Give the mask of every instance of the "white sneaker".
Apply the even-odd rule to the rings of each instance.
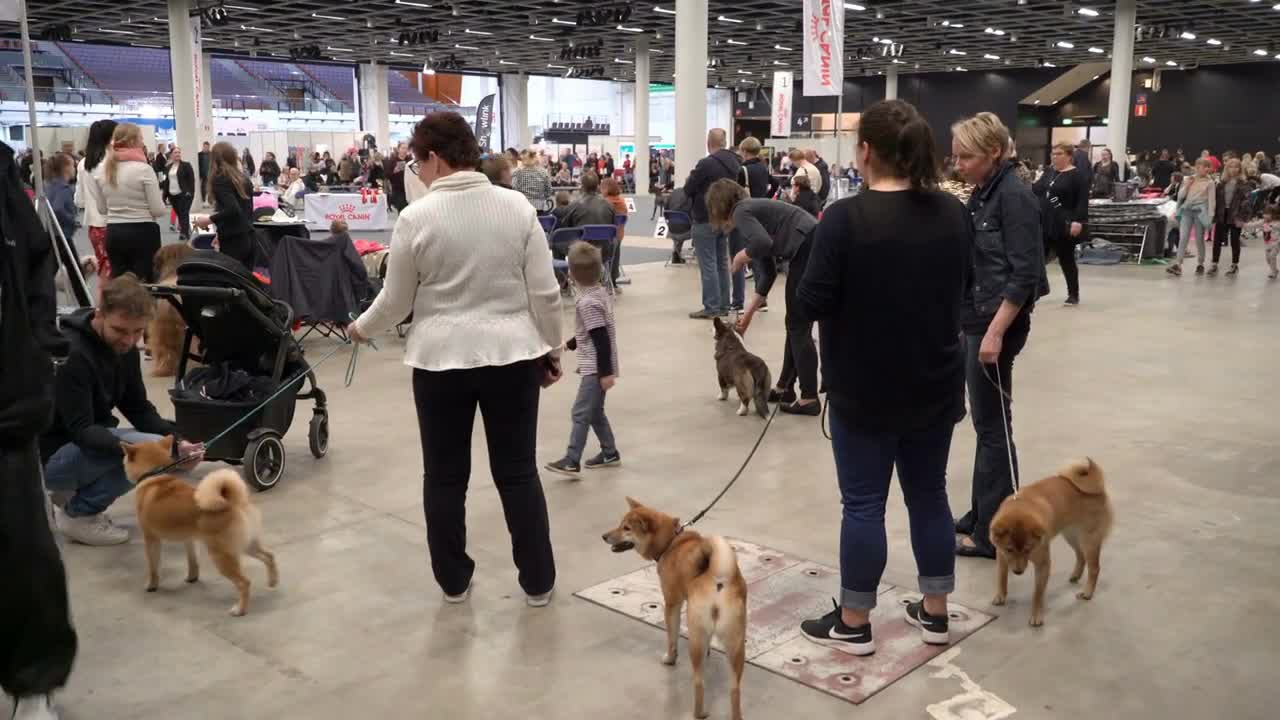
[[[469,584],[462,594],[454,595],[444,594],[444,599],[447,603],[454,604],[460,604],[466,602],[469,598],[473,585]]]
[[[29,696],[18,699],[14,709],[13,720],[58,720],[59,717],[47,695]]]
[[[106,546],[127,543],[130,537],[128,529],[114,526],[105,512],[90,516],[76,517],[69,516],[64,509],[55,506],[54,510],[55,524],[59,532],[72,541],[91,546]]]
[[[527,604],[531,607],[539,608],[549,605],[554,592],[554,587],[552,590],[542,594],[536,595],[531,595],[527,596]]]

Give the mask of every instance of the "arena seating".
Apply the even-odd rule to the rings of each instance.
[[[168,50],[131,47],[122,47],[81,43],[57,43],[58,47],[91,79],[117,103],[121,104],[133,101],[169,102],[171,83],[169,55]]]
[[[298,63],[296,67],[303,73],[303,77],[317,84],[344,104],[344,109],[351,112],[354,108],[354,81],[353,68],[349,66]]]

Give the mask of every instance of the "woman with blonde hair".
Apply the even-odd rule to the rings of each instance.
[[[1205,274],[1205,257],[1206,241],[1216,213],[1217,185],[1211,175],[1212,163],[1209,157],[1202,156],[1195,162],[1194,175],[1184,179],[1177,196],[1177,217],[1179,221],[1179,245],[1174,260],[1165,271],[1170,274],[1181,277],[1183,260],[1193,230],[1198,231],[1197,238],[1198,260],[1195,274]]]
[[[519,165],[512,175],[511,183],[513,188],[523,194],[539,213],[548,211],[553,194],[551,179],[547,171],[540,166],[538,155],[531,150],[526,150],[519,154]]]
[[[210,172],[206,187],[206,194],[212,201],[216,212],[195,218],[194,223],[197,227],[207,228],[212,224],[217,226],[217,238],[221,252],[236,259],[249,270],[253,270],[255,257],[251,223],[253,190],[251,182],[241,169],[239,156],[234,146],[226,142],[219,142],[213,146],[210,156]]]
[[[158,219],[169,213],[163,201],[157,177],[146,157],[141,129],[134,123],[117,124],[112,136],[111,146],[104,161],[100,196],[96,198],[99,213],[107,218],[106,249],[111,268],[111,278],[130,272],[144,282],[154,282],[153,257],[162,244]]]
[[[1226,275],[1235,275],[1238,271],[1241,249],[1241,236],[1244,225],[1249,220],[1248,197],[1254,188],[1252,182],[1242,174],[1242,160],[1233,157],[1225,163],[1222,176],[1215,189],[1215,228],[1213,238],[1212,263],[1207,274],[1212,276],[1217,274],[1223,245],[1230,242],[1232,259],[1230,268],[1226,271]]]
[[[1026,344],[1031,326],[1031,314],[1037,299],[1048,293],[1040,205],[1031,188],[1015,176],[1015,161],[1010,158],[1011,138],[1007,128],[994,113],[984,112],[951,126],[956,172],[975,187],[968,202],[975,233],[969,277],[962,306],[961,323],[965,341],[966,377],[971,416],[977,436],[970,511],[955,523],[957,533],[966,537],[956,546],[958,556],[994,558],[996,553],[989,539],[989,524],[1002,500],[1012,494],[1016,462],[1011,420],[1013,361]]]

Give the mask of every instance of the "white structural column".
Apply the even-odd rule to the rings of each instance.
[[[893,100],[898,98],[898,87],[899,75],[897,65],[892,65],[885,70],[886,88],[885,100]]]
[[[531,146],[533,141],[529,115],[528,91],[529,77],[522,73],[502,75],[501,84],[502,141],[506,147],[513,147],[522,151]]]
[[[1134,43],[1134,33],[1136,18],[1136,0],[1117,0],[1115,10],[1115,20],[1108,109],[1108,144],[1116,161],[1120,163],[1122,175],[1127,171],[1127,138],[1130,114],[1129,109],[1133,71]]]
[[[708,0],[680,0],[676,4],[675,68],[675,183],[681,186],[696,163],[706,155],[708,24]]]
[[[209,58],[202,53],[200,35],[200,18],[198,14],[192,15],[193,4],[191,0],[170,0],[168,7],[171,75],[173,106],[177,144],[194,166],[203,142],[212,142],[214,138],[211,83],[209,73]],[[200,206],[202,193],[197,192],[196,207]]]
[[[649,196],[649,163],[650,147],[649,143],[650,71],[650,52],[647,38],[643,38],[636,43],[635,58],[634,135],[633,171],[635,180],[635,196]]]
[[[360,126],[363,133],[373,135],[380,151],[384,153],[390,152],[389,102],[388,67],[374,63],[364,63],[357,66],[359,77],[359,99],[358,106]]]

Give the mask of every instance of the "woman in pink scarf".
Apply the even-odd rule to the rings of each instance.
[[[167,213],[161,194],[156,174],[146,159],[141,130],[136,124],[122,123],[114,130],[111,148],[104,163],[102,190],[99,207],[107,222],[106,248],[113,278],[130,271],[144,282],[154,282],[153,257],[161,244],[160,228],[156,221]]]

